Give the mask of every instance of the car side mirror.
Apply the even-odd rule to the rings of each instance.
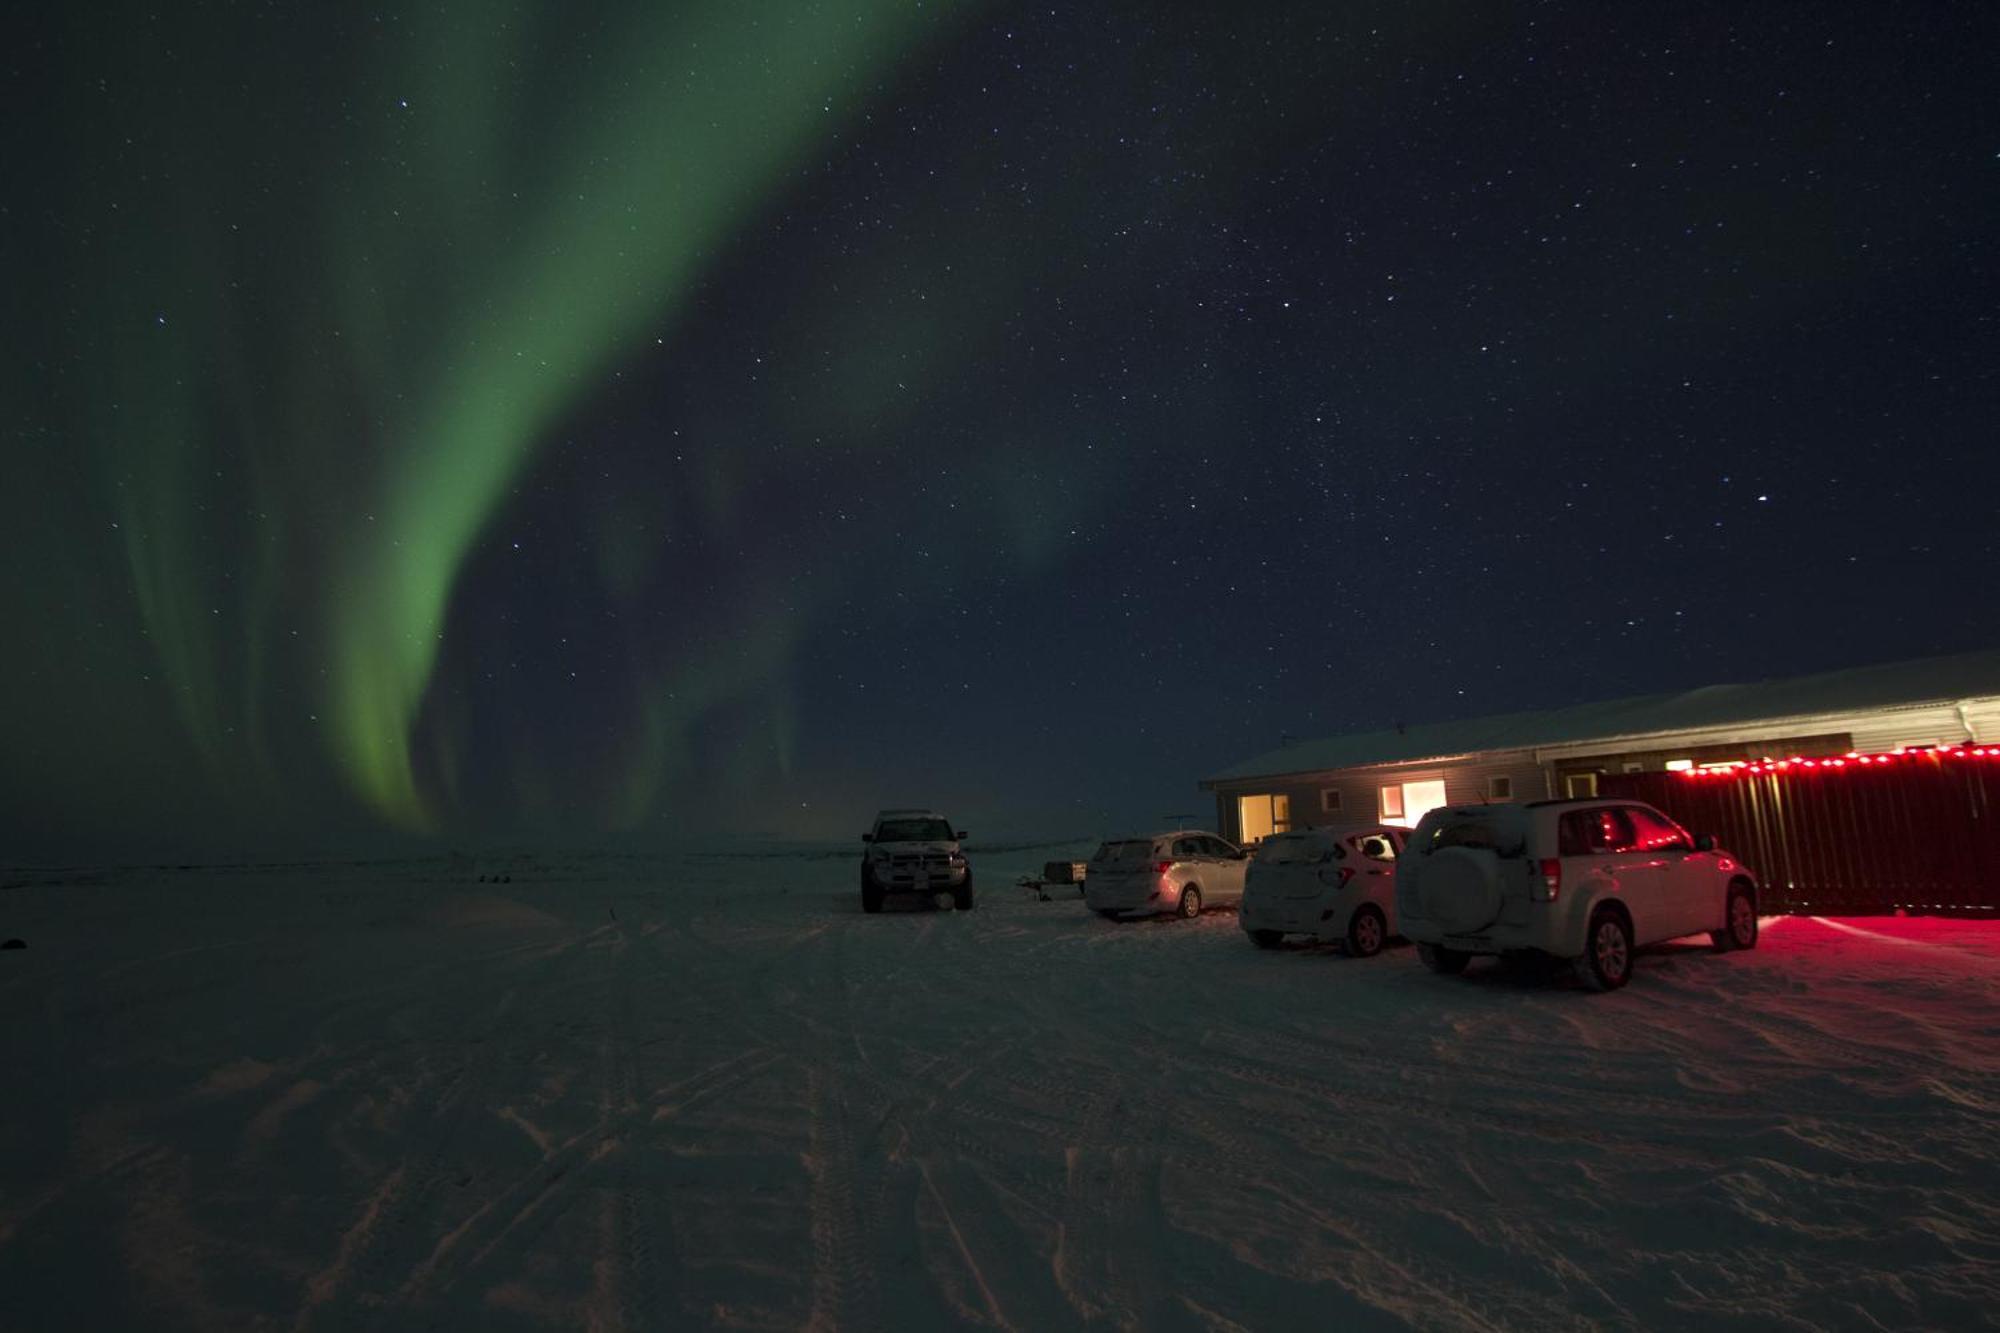
[[[861,836],[861,840],[865,843],[870,843],[873,841],[873,837],[872,833],[865,833]]]
[[[1702,852],[1710,852],[1717,849],[1717,839],[1713,834],[1703,833],[1696,835],[1694,843],[1695,850]]]
[[[970,835],[964,830],[959,830],[954,833],[954,839],[960,841],[966,840]]]

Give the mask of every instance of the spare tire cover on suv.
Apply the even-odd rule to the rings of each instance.
[[[1419,883],[1423,915],[1451,934],[1473,933],[1497,920],[1501,905],[1497,859],[1493,851],[1466,847],[1445,847],[1430,854],[1423,862]]]

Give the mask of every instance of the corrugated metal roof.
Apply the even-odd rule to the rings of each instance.
[[[1585,742],[1616,737],[1689,730],[1846,711],[1946,703],[1968,698],[2000,695],[2000,649],[1952,656],[1884,664],[1781,680],[1708,686],[1684,692],[1636,697],[1546,711],[1517,713],[1297,742],[1215,773],[1207,782],[1312,772]]]

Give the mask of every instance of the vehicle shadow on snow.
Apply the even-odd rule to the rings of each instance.
[[[1568,989],[1591,991],[1577,977],[1570,961],[1539,955],[1475,958],[1459,977],[1438,980],[1516,989]],[[1643,947],[1633,952],[1630,985],[1644,984],[1649,973],[1673,972],[1682,960],[1705,960],[1715,958],[1714,950],[1706,943],[1671,941]]]
[[[942,911],[949,912],[957,910],[949,893],[939,893],[934,900],[916,895],[890,895],[884,898],[880,915],[925,914]],[[835,915],[850,916],[873,915],[866,912],[857,892],[843,891],[828,895],[829,909]]]
[[[1198,930],[1202,928],[1202,924],[1219,920],[1234,920],[1237,914],[1235,906],[1204,907],[1199,917],[1191,920],[1169,911],[1105,917],[1100,913],[1092,913],[1106,926],[1121,928],[1143,928],[1180,927]]]
[[[1364,963],[1370,959],[1352,954],[1344,942],[1336,940],[1330,941],[1301,936],[1297,937],[1288,936],[1275,945],[1260,951],[1276,955],[1291,955],[1320,958],[1335,958]],[[1383,943],[1375,958],[1389,957],[1393,955],[1412,956],[1406,952],[1409,947],[1408,941],[1397,935]]]

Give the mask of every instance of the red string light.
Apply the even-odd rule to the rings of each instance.
[[[1788,771],[1794,767],[1844,770],[1852,763],[1857,766],[1889,765],[1926,756],[1938,759],[2000,759],[2000,746],[1981,745],[1969,747],[1962,745],[1942,744],[1934,747],[1905,748],[1890,752],[1864,755],[1854,751],[1843,757],[1810,758],[1799,756],[1776,760],[1738,761],[1704,767],[1681,770],[1679,775],[1688,779],[1731,778],[1744,775]]]

